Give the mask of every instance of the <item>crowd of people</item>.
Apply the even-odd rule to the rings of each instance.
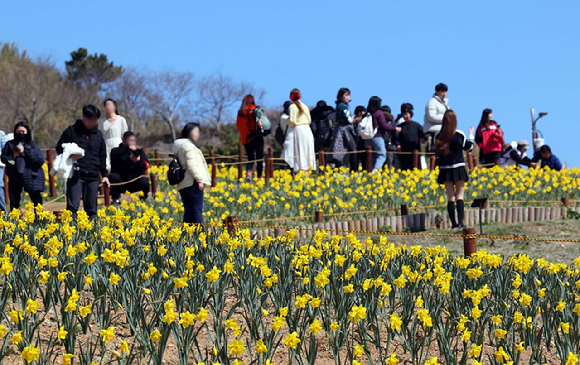
[[[563,166],[548,146],[540,139],[536,140],[534,153],[531,159],[526,153],[530,146],[526,140],[506,144],[501,126],[493,118],[492,109],[484,109],[477,129],[470,127],[468,135],[457,129],[457,114],[450,108],[447,97],[448,87],[441,82],[435,86],[435,93],[426,104],[423,124],[413,121],[414,109],[412,103],[403,103],[397,117],[393,117],[390,107],[383,104],[380,97],[374,96],[370,98],[367,106],[358,105],[351,114],[351,90],[342,87],[337,93],[336,108],[332,108],[322,99],[311,111],[300,101],[302,96],[298,88],[290,91],[290,100],[284,103],[280,124],[276,132],[276,140],[283,145],[282,157],[294,172],[313,170],[316,166],[316,154],[322,150],[330,156],[328,163],[341,168],[347,158],[351,171],[357,171],[361,165],[365,170],[367,161],[361,151],[368,147],[372,148],[372,171],[380,170],[385,167],[409,170],[415,168],[414,151],[434,152],[439,170],[438,182],[445,186],[448,201],[447,208],[453,228],[464,228],[464,187],[468,179],[463,152],[471,152],[476,144],[479,148],[479,163],[489,168],[494,165],[509,166],[516,165],[534,168],[540,165],[559,171]],[[237,125],[249,161],[246,169],[248,179],[252,178],[253,164],[257,162],[257,179],[262,178],[262,162],[258,161],[263,156],[264,136],[271,132],[261,128],[261,121],[254,111],[258,108],[252,95],[246,95],[238,112]]]
[[[394,118],[391,109],[377,96],[371,97],[366,107],[361,105],[355,107],[351,114],[351,90],[342,87],[338,92],[334,108],[321,99],[311,111],[300,101],[302,96],[298,89],[291,90],[289,101],[285,102],[275,138],[283,147],[282,157],[294,172],[313,169],[316,165],[316,154],[322,150],[331,157],[326,161],[336,167],[343,167],[346,159],[351,170],[356,171],[360,167],[367,168],[364,154],[360,152],[369,146],[372,150],[372,170],[380,170],[385,167],[409,170],[415,167],[413,151],[434,152],[435,140],[442,127],[445,113],[450,109],[447,97],[448,87],[442,83],[435,86],[435,92],[426,105],[422,124],[413,120],[415,107],[410,103],[402,103],[398,116]],[[530,159],[526,153],[530,145],[525,139],[518,142],[505,143],[504,134],[500,126],[493,118],[492,109],[484,109],[479,125],[475,130],[474,141],[480,151],[478,160],[481,165],[489,167],[498,164],[502,166],[520,165],[534,168],[539,164],[554,169],[561,170],[561,163],[551,152],[550,147],[542,145],[541,138],[536,141],[534,155]],[[264,137],[271,131],[261,129],[254,110],[259,109],[252,95],[246,95],[243,100],[237,116],[237,127],[249,161],[247,165],[247,177],[251,179],[255,163],[262,159],[264,154]],[[262,176],[262,163],[257,163],[256,172],[259,180]]]
[[[302,95],[299,89],[290,90],[289,100],[285,102],[275,137],[283,147],[282,157],[294,172],[314,170],[318,151],[324,151],[329,157],[329,163],[337,167],[343,167],[347,159],[350,170],[357,171],[360,166],[367,168],[363,150],[369,146],[372,151],[371,167],[374,172],[385,167],[409,170],[414,168],[413,151],[434,151],[440,171],[438,182],[445,185],[448,198],[448,211],[454,227],[463,227],[463,198],[464,184],[468,179],[463,154],[477,145],[480,151],[479,160],[484,166],[499,164],[503,166],[521,165],[533,168],[539,165],[560,171],[562,165],[549,146],[536,143],[532,159],[526,155],[530,144],[525,140],[506,144],[501,126],[493,119],[492,109],[484,109],[478,128],[470,128],[468,135],[457,129],[457,116],[449,106],[447,97],[448,87],[443,83],[436,85],[434,95],[426,104],[423,124],[414,121],[414,106],[410,103],[402,103],[398,116],[394,118],[391,109],[377,96],[371,97],[366,107],[359,104],[351,114],[351,90],[342,87],[338,92],[334,108],[321,99],[312,110],[302,101]],[[104,102],[105,118],[101,119],[101,110],[92,104],[82,108],[82,117],[63,132],[56,146],[57,156],[52,173],[66,178],[67,209],[76,215],[82,201],[84,210],[90,218],[97,214],[97,198],[100,185],[110,186],[113,201],[118,203],[123,192],[138,193],[141,199],[146,199],[150,189],[148,174],[149,162],[146,153],[138,146],[136,134],[129,130],[125,118],[118,114],[115,100],[108,99]],[[44,158],[26,122],[20,122],[15,125],[13,133],[7,135],[0,130],[1,157],[0,174],[4,168],[8,179],[10,210],[20,209],[22,191],[27,192],[33,205],[42,204],[45,185]],[[187,123],[173,146],[174,159],[169,169],[184,204],[184,223],[202,223],[204,187],[211,183],[208,167],[202,152],[197,146],[201,127],[195,123]],[[258,180],[263,177],[264,137],[271,133],[272,126],[265,113],[256,103],[253,95],[245,95],[237,114],[237,128],[247,155],[246,176],[251,179],[255,168]],[[0,209],[7,213],[5,195],[0,193]]]

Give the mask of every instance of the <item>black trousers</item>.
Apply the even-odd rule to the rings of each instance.
[[[495,164],[501,157],[501,152],[493,152],[486,154],[482,154],[482,160],[483,164]],[[491,167],[493,166],[488,166]]]
[[[118,200],[123,192],[128,192],[133,193],[141,191],[143,192],[143,198],[147,198],[149,191],[150,187],[149,178],[145,177],[142,177],[137,180],[130,183],[118,186],[111,186],[111,196],[113,200]],[[125,181],[130,181],[135,177],[131,178],[121,177],[121,175],[117,173],[109,173],[109,180],[112,185],[113,184],[121,183]]]
[[[184,214],[183,223],[203,223],[203,212],[204,194],[203,190],[200,190],[197,183],[194,183],[192,186],[179,190],[183,202],[184,208]]]
[[[84,210],[90,218],[97,214],[97,203],[99,183],[99,179],[87,179],[79,177],[74,177],[67,180],[67,210],[71,211],[75,217],[76,213],[79,209],[80,203],[82,198]]]
[[[15,179],[9,179],[8,185],[9,189],[10,209],[11,210],[20,208],[20,204],[21,196],[23,189],[23,185]],[[43,201],[42,192],[36,191],[38,192],[30,192],[28,193],[31,200],[35,205],[42,205]]]
[[[244,145],[246,152],[247,157],[249,161],[258,160],[263,159],[264,155],[264,140],[262,136],[256,136],[249,142]],[[263,161],[258,161],[256,170],[258,178],[262,178],[263,165]],[[250,162],[252,163],[247,163],[246,172],[252,172],[254,162]]]

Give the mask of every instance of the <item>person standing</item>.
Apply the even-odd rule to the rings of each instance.
[[[264,141],[263,136],[259,133],[255,113],[256,106],[254,96],[248,93],[243,99],[237,115],[237,128],[240,134],[241,143],[245,149],[248,161],[260,160],[257,163],[257,175],[258,179],[262,179],[264,150]],[[246,166],[246,173],[247,179],[251,180],[254,162],[248,162]]]
[[[395,131],[395,130],[400,131],[400,128],[397,128],[387,123],[383,111],[381,110],[382,100],[377,96],[372,96],[369,100],[367,111],[372,117],[373,130],[377,131],[375,135],[372,139],[366,140],[366,147],[370,146],[373,150],[372,157],[372,167],[373,171],[382,169],[387,159],[385,142],[384,137],[385,133]]]
[[[42,205],[43,201],[43,194],[45,186],[45,175],[42,167],[44,164],[44,157],[38,146],[32,139],[29,126],[26,122],[21,121],[16,124],[14,128],[14,138],[6,143],[2,150],[1,160],[5,164],[8,181],[10,204],[10,210],[19,209],[20,205],[21,195],[23,190],[29,195],[30,199],[34,205]]]
[[[384,135],[385,145],[387,152],[387,159],[386,163],[389,169],[394,167],[399,163],[395,156],[397,136],[396,130],[392,131],[387,131]],[[386,121],[390,126],[396,127],[397,125],[395,119],[391,113],[391,108],[384,104],[381,108]]]
[[[111,164],[110,160],[111,150],[118,147],[122,142],[123,134],[129,130],[125,118],[118,114],[117,105],[116,101],[109,98],[104,103],[106,118],[101,123],[101,128],[105,142],[107,155],[107,170],[111,172]]]
[[[470,128],[468,137],[461,131],[457,129],[457,116],[453,110],[447,110],[444,115],[440,132],[435,135],[435,152],[439,169],[438,183],[445,185],[446,192],[448,200],[447,209],[452,224],[452,228],[464,228],[464,190],[465,184],[468,180],[463,153],[465,151],[470,151],[473,149],[474,127]],[[456,221],[455,206],[457,206],[457,219]]]
[[[315,153],[328,147],[332,132],[332,125],[336,114],[335,109],[328,105],[324,100],[320,100],[314,109],[310,111],[312,119],[311,127],[315,142]]]
[[[6,206],[6,202],[4,177],[5,165],[0,161],[0,190],[1,188],[0,195],[0,210],[4,212],[4,216],[8,216],[8,211]],[[8,139],[4,131],[0,130],[0,152],[2,151],[8,140]]]
[[[301,94],[300,90],[295,88],[290,93],[290,98],[293,103],[289,108],[289,125],[294,128],[294,152],[295,156],[294,163],[294,172],[304,171],[308,171],[316,168],[316,157],[314,145],[314,140],[312,132],[310,128],[311,121],[311,117],[309,109],[301,100]]]
[[[503,132],[498,124],[493,119],[493,114],[491,109],[484,109],[482,115],[477,131],[475,141],[480,149],[480,161],[481,163],[490,167],[498,162],[502,156],[503,147],[504,141]]]
[[[99,182],[99,174],[102,178],[102,183],[107,186],[109,185],[108,174],[106,163],[107,155],[107,151],[102,132],[98,128],[98,122],[101,116],[100,110],[95,105],[85,105],[82,110],[82,119],[78,119],[75,123],[67,128],[62,134],[57,144],[56,148],[57,154],[62,154],[64,150],[63,144],[68,143],[76,143],[80,148],[84,150],[84,156],[78,155],[71,155],[70,158],[75,162],[73,168],[73,176],[67,180],[67,210],[71,211],[75,217],[80,205],[81,198],[83,202],[83,207],[88,216],[92,218],[97,215],[97,206]]]
[[[177,188],[182,198],[184,209],[184,213],[183,222],[193,224],[203,224],[204,185],[211,185],[211,179],[206,161],[201,150],[194,144],[198,141],[200,134],[200,128],[198,124],[194,123],[187,123],[181,133],[181,138],[175,141],[173,147],[173,152],[177,157],[181,166],[185,169],[185,174],[184,179],[178,183]]]
[[[343,162],[346,152],[355,152],[356,150],[355,133],[353,124],[357,124],[362,118],[358,116],[353,117],[350,112],[349,108],[349,104],[351,97],[351,91],[347,88],[341,88],[338,92],[336,104],[337,105],[336,114],[335,127],[333,131],[331,145],[332,153],[331,157],[337,168],[343,167]],[[358,166],[356,153],[349,153],[350,171],[356,171]]]
[[[123,134],[123,141],[118,147],[111,150],[111,171],[109,177],[111,184],[117,184],[126,182],[126,184],[115,186],[111,188],[111,194],[113,201],[118,203],[122,193],[127,191],[131,193],[138,192],[142,192],[141,199],[146,199],[148,195],[150,186],[149,179],[146,175],[150,165],[147,156],[142,149],[137,147],[137,142],[135,133],[128,131]]]
[[[284,110],[280,118],[280,125],[284,133],[284,137],[283,150],[281,156],[288,165],[291,170],[294,170],[295,159],[294,146],[294,128],[289,124],[290,112],[289,108],[294,103],[291,101],[286,101],[283,105]]]
[[[419,123],[412,121],[413,113],[413,109],[412,106],[402,111],[403,123],[398,126],[401,130],[398,136],[397,147],[397,151],[405,153],[399,155],[400,165],[400,170],[412,170],[414,167],[414,157],[411,153],[415,150],[420,151],[421,143],[425,143],[425,136],[423,132],[423,128]]]
[[[444,114],[449,109],[447,96],[448,89],[447,85],[440,83],[435,86],[435,93],[431,99],[428,102],[425,108],[424,125],[423,130],[427,138],[428,149],[432,150],[434,135],[440,131]]]

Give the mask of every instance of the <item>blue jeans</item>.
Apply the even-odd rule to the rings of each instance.
[[[184,208],[184,214],[183,223],[203,223],[203,214],[204,192],[198,188],[198,184],[194,182],[192,186],[179,190],[183,202]]]
[[[372,160],[373,170],[382,169],[387,159],[385,142],[383,137],[375,137],[370,140],[366,140],[366,145],[371,147],[374,152],[372,154]]]

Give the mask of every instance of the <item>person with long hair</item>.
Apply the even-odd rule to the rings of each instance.
[[[211,179],[206,161],[201,150],[194,144],[198,141],[200,134],[200,126],[195,123],[187,123],[184,127],[181,133],[181,138],[175,141],[173,147],[173,152],[178,159],[185,172],[184,179],[178,183],[177,188],[183,201],[184,211],[183,222],[193,224],[203,224],[204,185],[211,185]]]
[[[237,128],[240,134],[240,140],[245,149],[248,161],[262,160],[264,155],[264,141],[263,136],[259,133],[254,110],[257,108],[253,94],[248,94],[243,99],[237,114]],[[251,180],[254,162],[248,162],[246,165],[246,173],[247,179]],[[263,165],[262,161],[258,161],[256,170],[258,179],[262,179]]]
[[[362,118],[359,116],[352,116],[349,109],[349,105],[351,98],[351,91],[347,88],[342,88],[338,91],[336,103],[337,106],[336,111],[335,127],[333,131],[331,146],[332,152],[331,156],[335,166],[339,168],[343,166],[343,162],[346,152],[352,152],[356,151],[355,133],[354,124],[358,124]],[[358,169],[357,157],[355,153],[349,153],[350,170],[355,171]]]
[[[372,117],[373,128],[377,131],[375,135],[372,139],[366,141],[366,147],[370,146],[373,150],[372,157],[372,167],[373,171],[382,169],[387,159],[385,142],[384,137],[387,132],[395,131],[400,132],[400,127],[395,127],[387,123],[385,116],[381,108],[382,104],[382,100],[377,96],[372,96],[369,100],[367,111]]]
[[[107,163],[107,169],[110,173],[111,167],[111,150],[118,147],[123,141],[123,136],[125,132],[129,131],[125,118],[118,114],[117,105],[115,100],[108,98],[104,103],[106,117],[101,122],[101,128],[106,146],[107,156],[106,165]]]
[[[500,158],[501,160],[504,142],[503,132],[497,122],[493,120],[493,113],[491,109],[484,109],[482,115],[476,134],[475,141],[479,147],[480,151],[480,162],[485,165],[492,165],[497,163]]]
[[[453,110],[447,110],[444,115],[440,132],[435,135],[435,152],[439,169],[438,183],[445,185],[446,192],[448,200],[447,209],[453,228],[464,228],[463,220],[464,218],[464,187],[468,177],[465,167],[465,163],[463,155],[464,150],[470,152],[473,148],[474,128],[470,126],[468,138],[462,131],[457,130],[457,116]],[[455,207],[457,207],[457,220],[455,213]]]
[[[33,141],[30,129],[28,123],[21,121],[16,124],[14,128],[14,139],[7,142],[2,150],[1,160],[6,166],[6,174],[9,179],[8,183],[10,206],[11,210],[20,208],[21,195],[23,190],[29,195],[31,201],[36,205],[42,205],[43,201],[43,194],[45,187],[45,175],[42,167],[44,164],[44,157],[37,144]]]
[[[316,168],[316,158],[314,146],[314,138],[310,127],[311,121],[311,117],[309,109],[301,100],[302,96],[300,90],[295,88],[290,93],[290,99],[293,103],[289,106],[289,125],[294,128],[294,172],[304,171],[308,171]]]

